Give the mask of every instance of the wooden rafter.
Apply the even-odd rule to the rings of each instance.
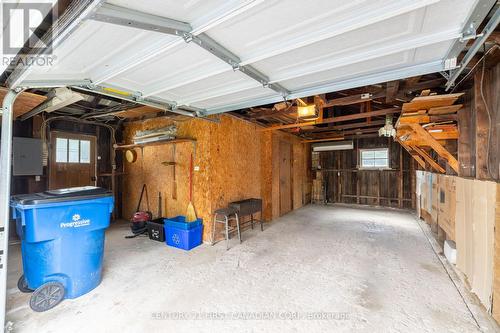
[[[413,157],[422,168],[426,169],[426,165],[424,160],[409,146],[405,143],[400,140],[397,136],[395,140],[400,143],[401,146]]]
[[[445,173],[446,171],[443,167],[439,165],[425,149],[432,149],[442,158],[447,162],[454,171],[458,173],[459,164],[457,160],[445,147],[447,140],[457,140],[459,136],[458,128],[456,124],[457,118],[456,112],[463,106],[460,104],[453,104],[463,95],[462,93],[454,94],[437,95],[429,90],[421,91],[420,97],[414,98],[411,102],[403,104],[403,111],[395,126],[397,130],[396,139],[415,153],[428,165],[438,172]]]
[[[284,129],[305,127],[308,126],[312,126],[320,124],[325,124],[360,119],[378,116],[383,116],[389,114],[399,113],[401,109],[397,108],[389,108],[370,112],[360,113],[349,115],[334,117],[330,118],[326,118],[320,121],[319,120],[300,123],[289,124],[283,125],[273,126],[266,128],[261,129],[261,131],[270,131]]]
[[[426,140],[431,148],[439,155],[444,158],[453,170],[458,173],[459,167],[458,162],[454,156],[443,146],[428,132],[419,124],[409,124],[409,125],[421,139]]]
[[[374,121],[368,122],[367,121],[361,122],[356,122],[356,123],[340,125],[324,127],[313,127],[312,129],[308,130],[306,130],[310,133],[320,133],[336,131],[341,130],[359,128],[383,125],[385,124],[385,120],[376,120],[378,121]]]
[[[438,107],[449,106],[453,105],[457,99],[463,95],[463,93],[455,93],[457,94],[442,95],[438,95],[418,97],[414,98],[410,103],[405,103],[402,108],[403,114],[407,112],[413,112],[421,110],[429,109],[434,107]]]
[[[366,94],[358,94],[329,100],[325,103],[324,107],[343,106],[347,105],[358,104],[373,100],[373,99],[382,98],[386,96],[386,92],[384,91],[380,91],[380,92],[373,94],[368,93]]]
[[[386,90],[386,94],[385,99],[386,97],[386,103],[392,103],[395,99],[397,95],[399,88],[399,80],[395,80],[397,81],[393,81],[387,82]]]
[[[415,146],[410,146],[413,150],[423,158],[432,168],[441,173],[445,173],[445,169],[443,168],[436,162],[434,160],[427,152],[419,147]]]

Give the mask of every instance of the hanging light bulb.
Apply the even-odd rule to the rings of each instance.
[[[380,128],[378,132],[379,134],[379,136],[390,137],[395,137],[396,135],[396,131],[392,124],[392,116],[388,115],[386,115],[386,121],[384,127]]]

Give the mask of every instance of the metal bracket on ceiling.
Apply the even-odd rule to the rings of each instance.
[[[442,72],[438,72],[447,80],[449,80],[450,76],[450,75],[449,73],[445,71],[440,71]]]
[[[196,35],[189,23],[133,10],[110,4],[105,4],[96,10],[94,14],[88,18],[93,20],[100,21],[122,26],[130,27],[182,37],[186,43],[194,43],[228,64],[232,67],[234,71],[239,71],[258,82],[265,88],[272,89],[284,97],[290,94],[288,90],[276,83],[271,83],[268,77],[256,69],[249,65],[242,66],[240,58],[204,33]]]
[[[486,41],[486,40],[495,29],[500,22],[500,6],[497,5],[495,10],[489,21],[488,21],[479,37],[473,43],[463,58],[457,68],[450,71],[450,76],[446,85],[446,90],[449,90],[454,84],[456,80],[466,67],[481,47]]]
[[[445,59],[457,58],[464,49],[468,40],[467,36],[475,35],[478,27],[486,17],[488,13],[495,4],[497,0],[483,0],[478,2],[478,3],[467,20],[462,30],[462,38],[457,39],[454,43],[449,49]]]
[[[165,100],[156,98],[144,98],[140,92],[128,91],[119,88],[90,84],[86,84],[88,85],[76,86],[73,88],[85,91],[92,92],[111,97],[143,105],[186,116],[193,117],[197,117],[197,113],[195,110],[191,111],[187,107],[179,108],[175,102]]]
[[[461,35],[463,36],[459,38],[459,41],[462,43],[464,43],[470,40],[478,38],[483,36],[483,33],[479,34],[476,34],[475,30],[473,33],[466,35]]]
[[[191,31],[191,26],[187,23],[147,13],[137,11],[107,3],[104,3],[91,15],[87,19],[124,26],[145,30],[162,33],[179,36],[183,36]]]

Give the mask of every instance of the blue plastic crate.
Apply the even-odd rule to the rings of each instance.
[[[184,216],[175,216],[177,217],[168,218],[164,219],[164,223],[169,226],[180,229],[188,230],[199,226],[202,225],[202,220],[203,219],[199,218],[195,221],[191,222],[187,222],[185,221],[186,217]]]
[[[189,229],[185,229],[177,228],[165,223],[164,227],[165,229],[165,240],[167,245],[181,249],[185,250],[189,250],[200,245],[202,241],[202,235],[203,225],[201,224],[196,227]]]

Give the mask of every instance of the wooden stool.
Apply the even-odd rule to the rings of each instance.
[[[211,242],[213,246],[215,243],[215,231],[217,223],[221,223],[225,224],[226,249],[229,249],[229,233],[235,230],[229,226],[229,220],[236,220],[236,228],[238,233],[238,237],[241,244],[241,234],[240,230],[239,219],[237,210],[233,208],[227,207],[228,208],[219,209],[214,212],[214,219],[212,229],[212,238]],[[219,216],[224,219],[218,219]]]

